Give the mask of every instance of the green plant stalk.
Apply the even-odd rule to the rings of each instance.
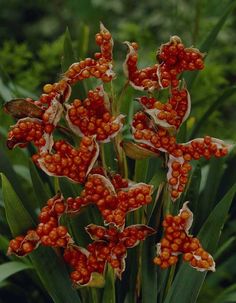
[[[164,293],[164,299],[168,293],[169,290],[172,284],[175,272],[176,267],[176,263],[175,265],[171,266],[170,273],[169,271],[169,276],[167,281],[166,286]]]
[[[58,191],[60,191],[59,178],[58,177],[54,177],[54,189],[56,194]]]
[[[146,159],[142,160],[136,160],[135,163],[135,167],[134,180],[135,182],[139,182],[141,181],[145,182],[147,177],[149,163],[149,159]],[[138,269],[137,276],[136,289],[137,297],[140,297],[141,289],[141,280],[142,274],[141,270],[142,266],[143,244],[143,243],[140,243],[137,249],[138,261]],[[145,208],[143,207],[134,212],[134,224],[145,224],[147,223],[145,219]]]
[[[107,267],[106,278],[106,282],[103,294],[102,302],[107,303],[115,303],[115,278],[114,269],[108,263]],[[86,303],[88,303],[87,301]]]
[[[107,169],[107,167],[105,159],[105,155],[104,144],[100,143],[102,144],[99,144],[100,156],[100,160],[103,168],[106,169]]]
[[[164,217],[168,214],[170,213],[172,207],[172,203],[169,195],[168,183],[166,182],[164,186],[163,193],[163,215]]]
[[[122,136],[120,132],[119,133],[113,140],[113,142],[115,150],[117,157],[119,170],[121,175],[125,178],[128,178],[128,172],[127,161],[126,156],[121,146],[122,138]],[[112,115],[116,115],[120,114],[120,104],[121,98],[116,98],[114,91],[113,85],[111,80],[110,87],[110,93],[111,99],[110,99]],[[128,85],[126,84],[122,90],[123,93],[123,95]],[[120,95],[121,96],[122,92]]]

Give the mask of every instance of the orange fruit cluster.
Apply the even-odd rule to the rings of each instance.
[[[117,192],[118,189],[127,188],[129,186],[128,181],[119,174],[116,173],[111,176],[111,182]]]
[[[58,195],[48,200],[47,205],[43,207],[39,215],[39,220],[40,222],[37,227],[36,231],[40,238],[41,244],[46,246],[57,247],[66,247],[71,239],[65,226],[59,225],[59,219],[66,209],[66,205],[65,205],[63,197]]]
[[[59,82],[51,84],[45,84],[43,88],[43,93],[37,101],[34,101],[34,104],[45,109],[51,106],[53,100],[57,100],[59,103],[63,103],[69,99],[71,92],[71,88],[69,84],[64,80],[60,80]]]
[[[194,268],[200,271],[210,270],[215,271],[215,265],[214,261],[212,257],[209,253],[204,250],[199,240],[188,233],[192,223],[192,213],[187,206],[186,202],[183,207],[177,216],[167,215],[164,220],[162,224],[164,228],[164,236],[159,244],[157,244],[157,255],[154,259],[154,263],[164,269],[168,267],[177,263],[179,254],[183,254],[183,259],[188,262]]]
[[[195,70],[199,70],[204,68],[203,55],[198,49],[192,48],[186,48],[179,37],[173,35],[168,43],[162,45],[157,53],[157,59],[160,63],[139,70],[137,65],[138,59],[138,52],[137,54],[138,46],[134,41],[133,43],[125,42],[128,47],[128,53],[124,65],[124,72],[133,87],[139,90],[152,90],[170,87],[174,88],[179,85],[179,80],[178,78],[181,73],[188,70],[192,71]]]
[[[169,170],[167,176],[170,191],[172,199],[175,200],[179,197],[184,190],[185,186],[188,181],[188,174],[191,169],[190,160],[197,160],[203,157],[208,160],[214,156],[218,158],[227,155],[228,151],[228,146],[223,141],[207,136],[204,138],[195,139],[186,143],[176,143],[176,136],[171,135],[166,128],[160,127],[156,128],[154,122],[143,112],[137,112],[133,119],[133,133],[134,139],[138,142],[149,146],[155,149],[169,154],[169,159],[168,166]]]
[[[66,247],[72,240],[67,231],[66,227],[59,224],[59,220],[62,214],[65,212],[66,208],[63,197],[59,193],[57,195],[47,201],[47,205],[43,207],[39,215],[39,223],[35,230],[29,230],[26,235],[19,236],[9,242],[8,255],[13,253],[19,256],[23,256],[31,252],[38,247],[39,243],[45,246],[58,247]]]
[[[185,71],[189,71],[200,70],[204,68],[204,64],[203,59],[204,55],[198,49],[192,48],[186,48],[183,44],[181,40],[178,36],[173,36],[168,43],[162,45],[159,50],[157,56],[160,64],[158,70],[159,81],[162,87],[165,88],[170,86],[173,87],[177,87],[179,83],[178,77],[181,73]]]
[[[39,241],[40,239],[35,230],[30,230],[24,235],[18,236],[10,241],[7,253],[8,255],[15,254],[18,256],[24,256],[30,253],[35,249],[36,249],[39,244]]]
[[[72,245],[66,248],[63,255],[65,262],[69,264],[73,269],[70,275],[72,281],[75,286],[79,285],[84,286],[88,285],[93,279],[92,274],[95,273],[103,274],[105,266],[105,260],[102,256],[100,257],[102,243],[97,243],[93,244],[90,244],[90,251],[87,251],[86,249],[78,247],[79,246]]]
[[[140,98],[140,103],[146,108],[145,112],[152,116],[154,121],[159,125],[165,127],[172,127],[178,129],[181,125],[187,118],[189,114],[191,105],[189,96],[188,92],[185,88],[181,89],[176,88],[171,90],[171,96],[168,101],[164,104],[157,100],[153,97],[149,98],[145,96]]]
[[[101,52],[94,54],[94,59],[90,58],[86,58],[86,59],[71,65],[64,75],[64,79],[70,84],[76,83],[76,82],[93,77],[100,79],[104,82],[108,82],[112,80],[115,75],[112,69],[112,60],[113,40],[111,34],[101,23],[100,28],[100,32],[96,35],[95,40],[97,44],[100,48]]]
[[[39,148],[45,145],[46,143],[45,139],[43,137],[44,130],[44,126],[41,120],[32,118],[23,118],[18,121],[15,125],[11,127],[11,129],[8,134],[7,145],[10,150],[16,146],[24,147],[27,146],[29,142],[32,142]]]
[[[114,227],[110,227],[107,229],[101,226],[91,224],[86,227],[86,230],[90,236],[95,241],[88,245],[86,249],[73,245],[67,247],[64,252],[64,259],[73,269],[70,275],[71,279],[75,285],[87,285],[92,281],[94,273],[103,274],[106,263],[109,262],[114,269],[116,274],[120,277],[125,268],[125,260],[127,253],[127,249],[136,246],[141,241],[146,239],[147,237],[155,232],[152,228],[144,225],[133,225],[126,228],[122,231]]]
[[[109,105],[109,99],[104,91],[102,85],[94,90],[90,90],[88,93],[88,97],[83,101],[75,99],[72,104],[67,106],[67,120],[71,129],[79,136],[91,136],[96,135],[96,141],[107,142],[119,132],[122,126],[121,120],[123,116],[116,117],[111,115]]]
[[[96,205],[100,211],[103,217],[106,224],[113,224],[119,227],[123,226],[125,222],[125,217],[127,213],[136,209],[151,202],[152,200],[151,193],[152,195],[152,186],[143,183],[139,183],[132,186],[117,190],[117,193],[109,179],[97,174],[92,174],[94,175],[89,175],[88,180],[85,184],[85,188],[81,193],[80,197],[72,198],[71,197],[67,199],[68,208],[67,211],[73,213],[79,212],[82,207],[91,203]]]
[[[33,159],[36,164],[49,175],[58,176],[63,176],[68,178],[75,182],[82,183],[84,182],[87,175],[91,169],[98,156],[98,147],[96,141],[91,137],[83,137],[81,141],[78,149],[74,148],[67,142],[63,140],[56,141],[53,146],[55,153],[46,152],[44,153],[34,155]]]
[[[158,78],[157,73],[158,66],[156,63],[154,66],[145,68],[139,70],[137,65],[138,61],[138,44],[134,42],[132,43],[126,42],[126,43],[128,47],[129,51],[127,55],[126,60],[124,64],[124,72],[125,74],[128,78],[131,85],[132,86],[136,89],[141,90],[152,90],[160,87],[158,82]]]
[[[145,225],[132,225],[127,227],[122,231],[114,227],[109,226],[109,228],[107,229],[101,226],[89,224],[86,229],[92,239],[96,241],[92,243],[92,246],[88,245],[88,250],[92,252],[94,243],[102,243],[100,252],[99,257],[107,261],[115,270],[116,274],[120,277],[125,268],[125,260],[127,253],[127,248],[131,248],[139,244],[139,242],[145,240],[149,236],[155,233],[155,230]]]

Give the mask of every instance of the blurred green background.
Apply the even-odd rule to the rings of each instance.
[[[122,64],[126,55],[126,49],[122,42],[126,40],[137,41],[140,45],[140,68],[155,63],[155,53],[162,42],[166,43],[171,35],[179,35],[186,46],[194,46],[199,47],[206,36],[218,21],[228,3],[234,1],[218,0],[175,0],[166,1],[148,0],[143,1],[131,0],[55,0],[47,1],[31,0],[27,1],[11,0],[0,0],[0,98],[1,104],[14,97],[37,97],[41,92],[42,86],[46,83],[54,83],[61,73],[61,59],[63,55],[63,38],[67,26],[71,34],[76,57],[91,56],[96,49],[94,41],[94,35],[99,29],[100,20],[111,31],[115,44],[114,52],[115,68],[118,75],[115,87],[118,91],[125,81],[122,71]],[[199,137],[207,134],[232,142],[236,140],[236,113],[235,109],[236,101],[236,91],[234,86],[236,77],[236,54],[235,50],[236,38],[236,9],[233,9],[229,15],[215,42],[206,58],[206,67],[199,75],[191,88],[192,106],[191,118],[188,123],[189,134],[209,108],[213,108],[195,132]],[[197,302],[202,303],[211,302],[215,295],[220,293],[228,286],[232,287],[233,294],[229,301],[213,301],[218,303],[225,302],[236,302],[235,231],[235,206],[231,211],[231,219],[226,226],[222,242],[228,245],[222,254],[218,254],[217,260],[220,264],[216,273],[209,275]],[[5,282],[0,282],[0,303],[5,303],[18,301],[23,302],[31,302],[36,298],[40,302],[51,302],[49,298],[41,289],[30,283],[30,276],[19,272],[10,279],[9,285]],[[9,153],[5,148],[5,137],[12,120],[1,111],[0,120],[1,149],[6,153],[18,175],[29,181],[28,165],[26,152],[18,149]],[[0,263],[8,260],[5,255],[6,239],[0,236]],[[0,234],[9,235],[9,231],[3,219],[0,223]],[[25,282],[32,291],[31,295],[27,296],[24,290]],[[236,160],[234,156],[230,161],[230,170],[234,169]],[[222,183],[226,189],[230,186],[225,178]],[[234,175],[229,183],[236,181]]]

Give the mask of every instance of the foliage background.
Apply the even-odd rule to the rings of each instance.
[[[179,35],[187,46],[192,45],[198,47],[220,17],[227,4],[234,1],[218,0],[178,0],[163,1],[149,0],[144,1],[128,0],[67,0],[35,1],[1,0],[0,20],[0,98],[1,104],[15,96],[32,97],[40,95],[42,84],[54,82],[56,76],[61,73],[61,60],[63,53],[63,38],[67,25],[72,36],[76,58],[92,55],[95,49],[94,36],[98,29],[101,20],[112,33],[115,41],[114,55],[116,63],[116,69],[120,76],[115,83],[115,90],[119,90],[125,81],[121,67],[126,55],[126,50],[122,42],[126,40],[137,41],[140,45],[140,66],[146,66],[154,62],[156,50],[161,43],[167,41],[171,35]],[[191,88],[192,104],[192,113],[187,126],[189,135],[206,111],[212,104],[216,105],[196,132],[200,137],[206,134],[230,141],[236,141],[235,123],[236,117],[235,107],[236,103],[234,84],[236,77],[236,56],[234,46],[236,42],[236,9],[233,9],[217,38],[206,59],[206,68],[199,75]],[[218,269],[215,274],[209,274],[197,302],[202,303],[217,300],[217,296],[226,288],[230,286],[232,290],[229,301],[213,301],[217,302],[236,302],[235,239],[236,225],[235,221],[236,207],[233,206],[221,240],[221,247],[226,246],[217,256]],[[34,201],[35,193],[30,191],[31,181],[28,166],[28,157],[27,152],[18,149],[10,152],[6,150],[4,141],[8,129],[13,120],[1,111],[0,140],[1,155],[0,166],[9,169],[7,165],[9,161],[13,164],[13,171],[8,171],[9,175],[15,174],[19,181],[16,192],[20,193],[21,187],[29,192],[29,201]],[[52,302],[36,281],[31,282],[32,275],[28,271],[19,273],[0,283],[0,302],[6,303],[21,299],[25,302],[31,302],[35,298],[39,302]],[[233,153],[231,158],[221,171],[217,170],[212,174],[212,178],[219,179],[216,197],[222,197],[231,184],[235,183],[236,175],[233,171],[236,160]],[[1,200],[0,235],[0,264],[9,260],[5,255],[7,243],[5,239],[10,238],[10,232],[7,226]],[[207,174],[207,165],[202,171],[203,176]],[[208,186],[213,186],[214,182],[208,182]],[[219,176],[228,176],[220,180]],[[27,294],[24,285],[28,286]],[[129,98],[133,97],[130,91]],[[232,171],[229,175],[229,166]],[[233,87],[230,92],[228,87]]]

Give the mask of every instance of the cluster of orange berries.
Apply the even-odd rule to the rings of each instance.
[[[29,253],[30,253],[35,249],[36,249],[39,244],[39,241],[40,239],[35,230],[28,230],[26,234],[27,235],[22,235],[18,236],[10,241],[7,253],[8,255],[15,254],[18,256],[24,256]]]
[[[126,42],[129,50],[124,65],[124,71],[129,80],[131,85],[136,89],[141,90],[151,90],[170,87],[176,87],[179,85],[179,81],[178,76],[184,71],[191,70],[189,71],[204,69],[203,55],[199,50],[192,48],[185,48],[180,38],[176,36],[173,36],[168,43],[162,45],[157,53],[157,58],[160,64],[156,64],[151,67],[144,68],[139,70],[137,66],[138,56],[137,52],[138,48],[138,44],[134,42],[132,43]]]
[[[211,255],[203,249],[198,239],[188,234],[190,228],[192,223],[192,212],[188,208],[186,202],[183,208],[177,216],[167,215],[164,220],[162,224],[165,232],[164,236],[159,244],[157,244],[157,255],[154,259],[154,263],[164,269],[168,267],[177,263],[179,254],[183,254],[183,259],[189,263],[193,267],[200,271],[209,270],[215,271],[215,264],[213,259]]]
[[[33,159],[36,164],[49,175],[58,176],[63,176],[68,178],[76,182],[83,183],[87,175],[91,169],[98,156],[98,147],[96,141],[91,137],[83,137],[81,141],[78,149],[72,147],[70,144],[63,140],[56,141],[53,146],[55,153],[46,152],[44,153],[34,155]]]
[[[88,58],[80,62],[73,64],[58,83],[44,85],[43,89],[43,93],[37,101],[30,99],[22,99],[12,100],[10,105],[5,108],[14,116],[20,118],[24,117],[10,130],[7,143],[9,148],[13,148],[17,145],[24,148],[29,142],[33,142],[37,148],[37,154],[33,156],[33,160],[38,164],[40,168],[50,175],[65,176],[76,182],[84,182],[86,177],[96,160],[98,155],[98,146],[93,136],[96,135],[96,141],[100,141],[107,142],[119,132],[122,126],[122,121],[123,115],[116,117],[110,115],[109,100],[101,86],[93,91],[89,91],[88,96],[83,103],[77,98],[72,105],[68,105],[67,118],[70,128],[75,131],[77,135],[87,136],[82,141],[79,150],[71,147],[70,144],[64,141],[58,141],[54,143],[52,134],[60,120],[64,110],[63,104],[69,99],[71,92],[71,84],[92,76],[100,79],[105,82],[111,81],[114,76],[112,69],[112,57],[113,41],[110,33],[101,23],[100,31],[96,36],[96,43],[100,46],[101,52],[95,54],[95,59]],[[21,115],[17,114],[19,108],[21,111]],[[51,152],[53,147],[55,153]]]
[[[146,111],[149,115],[153,117],[154,121],[158,123],[161,126],[165,127],[169,127],[174,126],[177,130],[180,126],[186,119],[190,111],[190,104],[188,91],[185,88],[181,89],[173,88],[171,91],[171,96],[168,101],[168,102],[164,104],[157,100],[153,97],[150,98],[146,96],[140,97],[140,103],[147,109]]]
[[[171,86],[172,87],[177,87],[179,83],[178,77],[182,72],[187,71],[200,70],[204,68],[203,55],[198,49],[192,48],[186,48],[182,43],[181,39],[177,36],[173,36],[168,43],[162,45],[157,55],[160,64],[158,68],[158,74],[161,85],[164,88]]]
[[[113,42],[112,37],[109,31],[101,24],[100,27],[100,33],[96,34],[95,40],[97,44],[100,48],[102,52],[96,53],[95,52],[94,59],[88,58],[77,63],[72,64],[69,68],[64,75],[64,79],[70,84],[76,83],[76,82],[93,77],[100,79],[104,82],[109,82],[113,79],[115,75],[112,69],[112,56]]]
[[[67,106],[67,120],[69,124],[71,129],[78,135],[82,135],[89,136],[96,135],[96,140],[99,141],[107,142],[110,138],[115,136],[120,129],[122,125],[120,121],[123,116],[115,117],[110,114],[109,103],[108,97],[104,91],[102,85],[94,90],[90,90],[88,93],[88,96],[83,102],[76,98],[72,104]]]
[[[151,234],[156,233],[153,229],[144,225],[136,225],[130,226],[121,231],[114,227],[110,227],[107,229],[101,226],[91,224],[86,227],[86,230],[90,236],[95,241],[88,245],[86,249],[73,245],[67,247],[64,252],[64,260],[74,269],[71,273],[71,279],[75,285],[86,285],[93,279],[93,273],[103,274],[106,263],[110,263],[119,277],[120,277],[125,268],[125,260],[127,253],[127,249],[136,246],[140,241],[144,240]]]
[[[58,194],[47,201],[47,205],[43,207],[39,215],[39,222],[40,222],[35,230],[29,230],[26,235],[17,237],[9,242],[8,255],[13,253],[19,256],[23,256],[30,253],[35,249],[41,244],[45,246],[56,247],[66,247],[70,241],[72,242],[71,238],[68,233],[66,227],[59,224],[59,220],[61,215],[65,212],[66,208],[63,197],[59,194]]]
[[[100,211],[103,217],[106,224],[113,224],[119,227],[123,226],[125,222],[125,217],[127,213],[145,205],[150,203],[152,200],[151,193],[152,195],[152,186],[143,183],[139,183],[128,187],[127,181],[123,181],[117,176],[113,179],[113,183],[115,182],[116,186],[122,185],[122,189],[115,189],[113,185],[109,179],[101,175],[93,174],[88,177],[88,181],[85,183],[85,187],[80,196],[75,198],[69,197],[67,200],[68,207],[67,211],[73,213],[79,212],[82,207],[91,203],[96,205]]]
[[[118,189],[127,188],[129,186],[128,181],[119,174],[116,173],[111,176],[111,182],[117,192]]]
[[[97,226],[91,223],[86,229],[92,239],[96,241],[91,244],[102,242],[103,244],[99,255],[100,259],[102,257],[115,269],[118,276],[120,276],[124,270],[124,260],[126,256],[127,252],[127,248],[131,248],[139,244],[139,242],[145,240],[149,236],[155,233],[155,230],[145,225],[132,225],[127,227],[123,230],[121,230],[111,226],[107,229],[101,226]],[[89,251],[93,249],[93,247],[88,246]]]
[[[25,108],[27,113],[29,117],[22,118],[13,126],[8,134],[7,145],[10,149],[16,147],[14,146],[25,147],[29,142],[33,142],[38,149],[40,154],[42,150],[50,149],[50,143],[52,140],[51,135],[55,127],[59,121],[63,110],[61,103],[68,99],[70,92],[70,86],[63,81],[59,81],[61,82],[53,84],[48,84],[44,86],[44,90],[45,94],[42,94],[38,101],[34,101],[28,97],[26,100],[21,99],[20,107],[18,110],[19,102],[16,98],[16,111],[21,110]],[[31,108],[30,104],[34,104],[34,107]],[[14,116],[14,109],[12,113]]]
[[[87,251],[86,249],[73,245],[68,246],[65,250],[63,255],[65,262],[69,264],[73,269],[70,275],[71,280],[75,286],[80,285],[86,285],[90,283],[93,278],[93,273],[103,274],[105,266],[105,260],[102,254],[100,258],[101,251],[100,247],[103,243],[97,243],[93,244],[90,244],[90,251]]]
[[[133,124],[133,136],[136,141],[142,144],[148,145],[153,148],[162,152],[166,152],[170,155],[168,165],[169,169],[167,177],[168,179],[171,196],[173,200],[178,198],[184,190],[185,186],[188,181],[188,174],[191,169],[191,165],[188,163],[192,160],[197,160],[204,156],[208,160],[214,156],[218,158],[227,155],[228,151],[228,147],[223,141],[207,136],[205,138],[195,139],[186,143],[176,143],[176,136],[171,135],[168,130],[160,126],[157,129],[154,122],[143,112],[139,112],[134,115]]]
[[[103,274],[105,266],[108,261],[115,270],[119,277],[124,270],[124,260],[126,256],[127,249],[138,245],[139,241],[145,240],[146,237],[154,233],[156,230],[144,225],[136,225],[130,226],[124,229],[119,229],[110,225],[108,229],[102,226],[98,226],[91,224],[86,227],[86,230],[94,242],[88,245],[86,249],[74,245],[73,241],[65,226],[60,225],[60,218],[67,210],[67,205],[60,193],[47,201],[47,205],[43,207],[39,215],[39,223],[34,230],[29,230],[26,235],[17,237],[9,242],[8,255],[13,253],[19,256],[24,256],[30,253],[41,244],[45,246],[64,248],[64,259],[74,270],[71,274],[71,278],[75,285],[85,285],[91,281],[93,273]],[[116,180],[119,182],[123,179],[116,176]],[[124,181],[118,184],[123,185]]]
[[[51,106],[53,100],[57,100],[59,103],[63,103],[69,99],[71,92],[71,88],[69,84],[64,80],[60,80],[59,82],[52,84],[45,84],[43,88],[43,93],[37,101],[34,101],[34,104],[45,109]]]
[[[167,176],[171,197],[173,200],[177,199],[184,190],[185,187],[188,181],[188,175],[192,168],[188,161],[177,161],[175,157],[170,156],[170,158],[168,164],[169,170]]]
[[[153,65],[155,66],[144,68],[139,70],[137,65],[138,59],[138,54],[137,52],[138,48],[138,44],[134,42],[132,43],[126,42],[127,45],[129,49],[129,53],[127,55],[126,60],[124,64],[124,72],[125,74],[128,78],[131,85],[132,86],[136,89],[141,90],[147,89],[148,90],[152,90],[156,88],[159,88],[158,78],[157,74],[158,64]]]
[[[25,119],[20,119],[11,129],[8,134],[7,144],[8,148],[12,149],[13,148],[18,145],[21,147],[25,147],[29,142],[32,142],[39,148],[45,145],[46,142],[44,138],[43,139],[44,128],[42,123],[41,120],[28,118],[23,118]]]
[[[43,207],[39,215],[39,220],[40,222],[37,227],[36,231],[40,238],[42,245],[54,247],[66,247],[71,239],[65,226],[59,225],[59,220],[63,213],[64,214],[66,210],[66,206],[63,197],[59,194],[54,197],[48,200],[47,205]]]

